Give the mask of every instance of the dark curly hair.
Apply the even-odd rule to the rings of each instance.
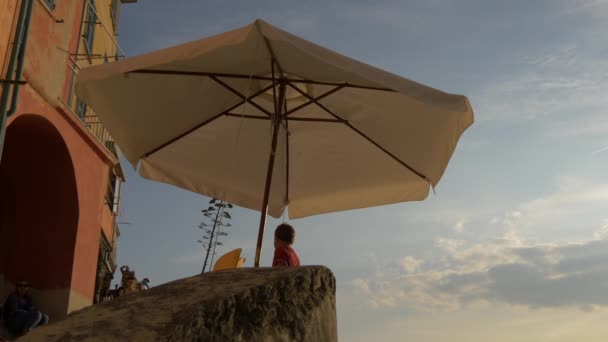
[[[295,237],[295,232],[294,228],[290,225],[286,223],[283,223],[278,226],[275,231],[275,237],[284,242],[290,244],[290,245],[294,243]]]

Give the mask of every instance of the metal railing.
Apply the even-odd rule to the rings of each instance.
[[[95,137],[105,146],[107,150],[111,152],[114,157],[117,157],[115,142],[111,136],[109,132],[103,125],[97,116],[90,110],[88,111],[92,112],[81,120],[84,124]]]
[[[83,48],[83,37],[78,37],[81,39],[78,50],[69,56],[67,63],[72,75],[72,84],[64,102],[104,147],[115,157],[117,157],[117,153],[114,140],[108,131],[101,122],[93,110],[80,101],[74,93],[74,87],[76,83],[81,66],[78,62],[85,61],[95,64],[111,58],[115,60],[120,57],[124,57],[124,52],[116,40],[116,32],[110,29],[115,25],[109,25],[103,21],[96,8],[91,4],[91,0],[86,0],[84,5],[89,7],[94,11],[96,19],[96,25],[99,25],[103,30],[95,30],[95,39],[104,39],[112,45],[115,49],[114,56],[109,56],[105,55],[105,51],[86,51]],[[81,25],[86,25],[86,13],[82,19]]]

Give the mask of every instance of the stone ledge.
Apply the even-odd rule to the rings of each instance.
[[[22,340],[27,341],[337,341],[337,325],[335,303],[335,278],[329,269],[321,266],[307,266],[296,268],[247,268],[209,273],[175,281],[142,292],[130,294],[108,302],[89,307],[73,313],[63,321],[36,329]]]

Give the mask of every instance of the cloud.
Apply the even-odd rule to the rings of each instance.
[[[604,306],[608,304],[608,295],[606,291],[608,284],[608,241],[601,241],[591,241],[583,244],[567,245],[536,251],[541,255],[546,257],[544,253],[551,252],[561,257],[559,261],[552,263],[549,258],[543,262],[532,262],[526,259],[519,263],[496,265],[486,272],[490,281],[486,292],[496,299],[509,303],[535,307],[577,306],[585,310],[589,309],[595,306]]]
[[[589,235],[603,224],[603,210],[608,199],[608,184],[596,183],[584,179],[569,177],[558,177],[555,181],[555,191],[529,200],[519,205],[516,210],[522,213],[520,218],[512,219],[513,225],[521,231],[535,232],[536,236],[549,237],[558,232],[562,241],[575,238],[584,234]]]
[[[413,273],[419,270],[420,267],[423,261],[410,256],[406,256],[399,261],[399,263],[402,269],[405,273]]]
[[[458,233],[462,233],[464,230],[464,225],[466,221],[466,220],[462,218],[456,222],[453,227],[452,227],[454,231]]]
[[[605,119],[608,106],[608,99],[605,95],[608,91],[608,74],[602,70],[608,70],[608,63],[592,38],[583,37],[579,41],[559,46],[548,47],[528,56],[514,58],[513,64],[517,68],[507,76],[490,82],[471,95],[472,101],[475,105],[478,121],[505,121],[536,120],[547,119],[547,135],[557,137],[571,137],[604,134],[608,132],[608,123]]]
[[[592,153],[593,155],[607,151],[608,151],[608,146],[607,146],[605,147],[604,147],[598,150],[593,151]]]
[[[360,278],[357,278],[352,281],[352,285],[357,291],[366,295],[372,294],[371,293],[369,287],[368,281],[364,279]]]
[[[594,238],[599,240],[600,239],[608,238],[608,219],[604,219],[603,222],[603,224],[600,230],[596,231],[594,235]]]
[[[353,284],[360,294],[366,297],[370,306],[374,308],[408,307],[423,311],[434,310],[455,310],[465,306],[487,303],[501,303],[535,308],[552,307],[576,307],[586,310],[608,305],[608,246],[608,239],[590,239],[581,243],[558,244],[554,243],[537,244],[528,242],[510,231],[495,240],[473,244],[458,240],[438,239],[437,248],[444,253],[440,263],[432,262],[424,263],[432,266],[425,269],[420,268],[421,260],[415,263],[417,273],[407,268],[394,277],[384,272],[376,272],[383,276],[356,280]]]
[[[511,212],[511,217],[516,218],[520,218],[522,215],[523,214],[519,211],[515,211]]]
[[[368,306],[375,308],[406,308],[419,311],[450,311],[469,306],[502,304],[536,308],[553,308],[572,307],[585,310],[608,306],[608,285],[608,219],[602,210],[608,197],[608,186],[573,177],[558,177],[552,192],[525,201],[502,213],[486,212],[469,223],[466,232],[448,237],[441,236],[434,240],[434,245],[420,254],[382,259],[375,255],[375,268],[368,277],[359,277],[359,282],[365,282],[365,292],[358,288],[357,293],[367,299]],[[463,211],[463,217],[475,217],[474,212]],[[448,229],[441,234],[450,234]]]
[[[529,213],[536,213],[545,214],[550,210],[552,211],[556,209],[568,209],[574,204],[581,204],[600,201],[608,199],[608,186],[597,185],[591,186],[587,185],[586,187],[571,189],[572,191],[564,189],[551,195],[542,197],[529,201],[521,206],[522,209]]]

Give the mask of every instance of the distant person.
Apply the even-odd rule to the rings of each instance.
[[[34,306],[31,298],[28,294],[29,288],[29,283],[25,281],[20,281],[17,284],[16,291],[9,295],[5,302],[3,315],[7,329],[12,333],[24,335],[31,331],[34,328],[41,325],[47,324],[49,319],[47,315],[42,313]]]
[[[290,266],[300,266],[300,261],[298,256],[292,247],[295,240],[295,230],[291,225],[284,223],[278,226],[275,231],[275,236],[274,243],[275,251],[272,265],[273,267]]]
[[[149,284],[150,280],[148,278],[144,278],[140,283],[140,289],[143,290],[151,288],[149,286]]]

